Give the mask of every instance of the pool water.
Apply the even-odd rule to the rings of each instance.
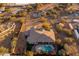
[[[45,53],[49,53],[54,50],[54,46],[52,45],[40,45],[37,49]]]

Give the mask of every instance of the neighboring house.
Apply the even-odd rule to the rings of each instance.
[[[12,11],[12,14],[16,14],[20,11],[22,10],[20,9],[16,9]]]
[[[0,12],[1,13],[2,13],[1,9]]]
[[[38,18],[42,16],[43,14],[43,12],[32,12],[31,15],[31,17],[36,18]]]
[[[73,22],[79,23],[79,19],[74,19]]]
[[[78,28],[74,30],[74,32],[76,39],[79,39],[79,28]]]
[[[0,9],[0,13],[3,13],[5,11],[5,7],[1,7]]]

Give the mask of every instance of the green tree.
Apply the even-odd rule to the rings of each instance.
[[[58,24],[56,26],[57,31],[61,32],[63,30],[61,26]]]
[[[54,42],[59,45],[62,43],[62,40],[60,39],[58,39]]]
[[[73,32],[72,31],[68,29],[64,29],[63,31],[69,36],[72,36],[73,34]]]
[[[50,22],[51,20],[51,24],[55,24],[56,20],[57,19],[51,19]]]
[[[77,45],[73,45],[73,42],[71,45],[65,44],[64,43],[64,48],[66,52],[66,55],[78,55],[78,52]]]
[[[25,55],[28,56],[33,56],[34,52],[33,54],[33,51],[29,51],[25,52]]]
[[[12,11],[9,9],[5,9],[6,12],[9,13]]]
[[[62,49],[58,51],[58,55],[61,56],[65,56],[65,51],[66,50]]]
[[[22,17],[18,20],[22,23],[26,22],[25,21],[25,17]]]
[[[67,43],[73,43],[75,39],[68,37],[64,39],[64,42]]]
[[[65,19],[61,19],[61,23],[66,23],[67,20]]]
[[[51,28],[51,27],[50,23],[46,22],[44,22],[42,27],[46,29],[46,30],[50,30]]]
[[[41,22],[46,22],[47,20],[47,18],[43,17],[42,17],[38,20]]]
[[[17,42],[17,38],[14,38],[11,43],[11,48],[12,46],[11,53],[15,53],[15,50]]]
[[[0,48],[0,54],[3,55],[6,53],[8,53],[8,49],[2,46]]]

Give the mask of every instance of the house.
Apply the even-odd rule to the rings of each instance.
[[[51,30],[50,32],[43,29],[43,31],[38,31],[33,28],[30,30],[30,33],[28,37],[27,36],[27,41],[29,44],[33,44],[32,49],[31,50],[40,54],[41,53],[48,53],[48,55],[51,51],[53,53],[55,50],[55,46],[53,44],[55,41],[55,37],[53,32]],[[41,50],[42,50],[42,51],[41,52]]]
[[[45,54],[45,52],[49,54],[49,52],[52,53],[54,53],[55,55],[56,49],[54,44],[55,40],[54,32],[51,31],[53,30],[47,31],[45,30],[41,31],[34,29],[36,28],[32,28],[28,31],[27,31],[20,33],[17,45],[16,50],[16,54],[21,54],[25,51],[29,51],[28,50],[35,52],[40,53],[36,51],[39,49],[39,51],[42,52],[44,52]],[[45,49],[43,51],[42,47],[43,48]],[[38,48],[42,48],[40,49]],[[48,48],[47,49],[47,47],[48,47]],[[41,50],[42,49],[42,51]]]

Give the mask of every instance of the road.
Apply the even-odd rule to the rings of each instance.
[[[50,9],[54,7],[54,4],[46,4],[46,5],[38,9],[39,10],[45,10]]]

